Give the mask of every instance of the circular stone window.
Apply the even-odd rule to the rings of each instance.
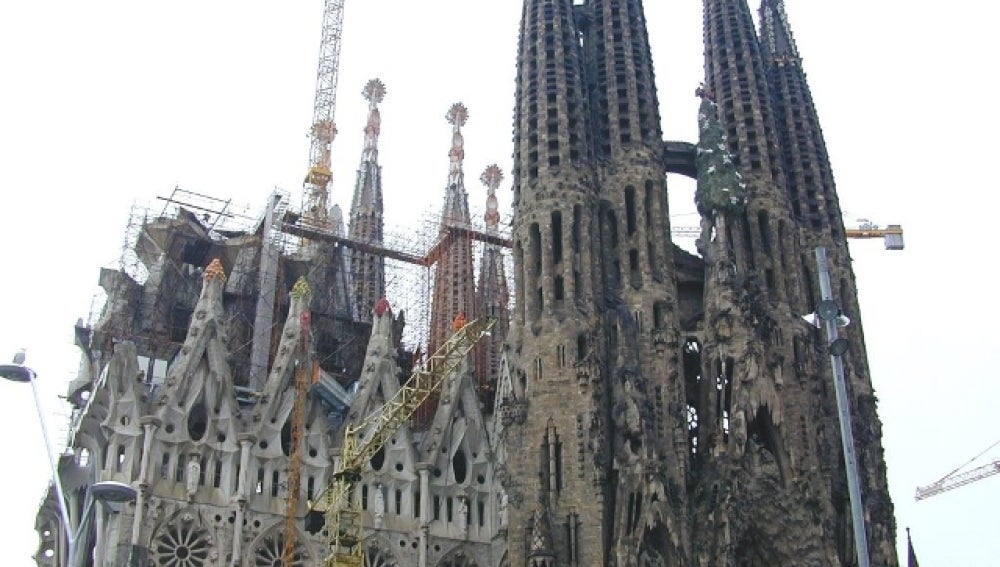
[[[210,544],[206,533],[195,526],[193,522],[183,522],[169,525],[164,532],[157,537],[153,545],[153,554],[156,565],[170,565],[176,567],[206,567],[209,563]]]
[[[285,548],[283,533],[275,532],[263,540],[256,549],[253,554],[255,560],[254,565],[262,567],[306,567],[308,559],[305,548],[301,542],[296,542],[296,547],[292,561],[288,566],[284,566],[282,561]]]

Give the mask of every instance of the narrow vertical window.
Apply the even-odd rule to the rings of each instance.
[[[629,185],[625,190],[626,220],[626,224],[627,234],[630,236],[636,232],[637,226],[636,209],[635,188]]]
[[[766,211],[762,210],[758,212],[758,229],[760,233],[761,241],[761,246],[764,253],[768,255],[772,253],[770,229],[768,216]]]
[[[551,215],[552,255],[552,260],[553,264],[558,264],[562,261],[563,253],[562,230],[562,225],[561,212],[557,211],[553,211]]]
[[[581,247],[581,235],[582,213],[581,205],[575,205],[573,209],[573,222],[571,232],[572,248],[574,253],[580,252]]]

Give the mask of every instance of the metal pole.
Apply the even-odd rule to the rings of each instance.
[[[55,487],[64,530],[67,538],[67,556],[68,560],[64,565],[69,565],[74,556],[76,539],[70,524],[70,518],[62,485],[59,477],[57,460],[53,455],[52,448],[46,424],[46,420],[42,408],[34,371],[28,369],[29,379],[33,393],[40,424],[51,469],[52,481]]]
[[[844,371],[841,356],[831,353],[830,357],[833,374],[841,436],[851,508],[855,545],[859,567],[870,567],[870,562],[857,469],[857,461],[852,430]],[[825,247],[816,247],[815,252],[822,300],[833,300],[832,290],[827,262]],[[829,345],[839,338],[837,322],[835,318],[823,321]]]
[[[80,553],[79,544],[81,537],[85,537],[85,530],[89,529],[90,522],[89,517],[93,510],[94,506],[94,499],[88,489],[85,499],[84,509],[78,526],[73,536],[73,541],[69,565],[72,567],[84,566],[85,564],[83,557],[76,557],[76,553]]]

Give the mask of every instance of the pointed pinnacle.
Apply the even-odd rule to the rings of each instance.
[[[481,181],[489,190],[492,194],[499,187],[504,178],[502,170],[498,165],[494,163],[487,167],[482,174],[480,178]]]
[[[304,276],[300,276],[299,278],[293,286],[290,295],[296,299],[301,299],[311,294],[311,289]]]
[[[468,111],[464,104],[459,102],[452,105],[446,115],[446,117],[449,123],[455,126],[460,127],[464,126],[468,117]]]
[[[226,275],[220,260],[217,258],[211,261],[204,271],[203,277],[205,281],[210,281],[217,278],[222,282],[226,282]]]
[[[365,99],[375,104],[381,103],[386,93],[386,88],[383,82],[380,79],[376,78],[369,81],[364,88],[362,92]]]

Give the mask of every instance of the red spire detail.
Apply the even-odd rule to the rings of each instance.
[[[386,312],[391,310],[390,305],[386,297],[381,297],[376,303],[373,309],[375,315],[379,317],[383,316]]]

